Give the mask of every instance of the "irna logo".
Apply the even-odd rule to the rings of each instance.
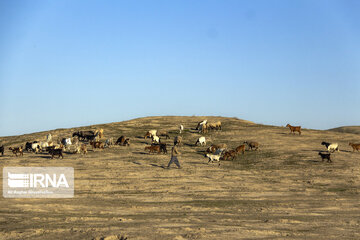
[[[3,196],[7,198],[71,198],[74,194],[74,171],[72,167],[5,167],[3,170]]]
[[[50,187],[56,187],[54,188],[64,187],[69,188],[69,185],[66,178],[64,174],[60,174],[57,178],[57,175],[53,173],[51,177],[49,174],[16,174],[8,172],[8,186],[12,188],[32,188],[43,187],[41,188]]]

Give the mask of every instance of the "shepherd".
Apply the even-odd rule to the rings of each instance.
[[[177,156],[180,155],[180,151],[179,153],[175,144],[172,148],[171,154],[171,158],[168,164],[167,168],[169,169],[171,164],[174,162],[180,170],[181,167],[178,160]]]

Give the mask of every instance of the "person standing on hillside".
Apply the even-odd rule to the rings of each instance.
[[[176,145],[174,145],[171,151],[171,159],[168,164],[167,168],[170,168],[170,165],[174,162],[180,170],[181,167],[178,160],[177,156],[180,155],[180,152],[178,152]]]

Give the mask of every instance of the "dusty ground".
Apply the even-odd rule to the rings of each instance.
[[[104,128],[106,137],[130,136],[133,144],[129,147],[117,146],[103,150],[90,151],[88,155],[66,154],[64,159],[51,159],[44,154],[25,153],[23,157],[13,157],[8,149],[0,160],[0,166],[65,166],[75,168],[75,198],[69,199],[0,199],[0,239],[102,239],[116,239],[125,236],[129,239],[309,239],[360,239],[360,153],[353,153],[347,142],[360,142],[360,135],[331,131],[303,130],[302,136],[289,134],[289,128],[259,125],[233,118],[209,117],[151,117],[116,123],[87,127],[82,129]],[[192,146],[200,135],[193,130],[197,122],[206,118],[210,121],[221,120],[223,124],[223,131],[204,134],[213,143],[227,143],[232,149],[246,140],[255,140],[261,143],[261,151],[247,151],[235,160],[223,162],[219,168],[216,164],[208,164],[202,153],[207,148]],[[159,129],[170,131],[172,139],[166,142],[171,143],[181,122],[186,130],[183,135],[185,144],[180,148],[182,169],[164,169],[171,155],[150,155],[144,152],[144,147],[151,142],[142,138],[146,130]],[[317,154],[319,150],[325,150],[322,141],[339,142],[341,152],[335,153],[333,163],[322,162]],[[47,132],[19,136],[0,138],[0,142],[7,147],[19,145],[31,140],[44,139]],[[55,137],[68,136],[79,128],[50,131]]]

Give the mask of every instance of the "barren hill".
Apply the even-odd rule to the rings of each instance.
[[[345,133],[349,133],[360,134],[360,126],[342,126],[344,127],[332,128],[334,129],[329,129],[329,131],[333,131]]]
[[[343,132],[304,129],[301,136],[289,134],[289,129],[281,127],[262,125],[234,118],[212,117],[149,117],[114,123],[79,128],[61,129],[25,135],[0,138],[0,143],[8,147],[22,145],[27,141],[43,140],[50,131],[54,139],[71,136],[74,131],[104,128],[105,138],[124,135],[131,138],[131,147],[115,146],[102,150],[90,150],[87,155],[65,154],[63,159],[50,159],[49,154],[24,153],[24,157],[14,157],[8,149],[0,160],[1,167],[12,166],[55,166],[73,167],[75,171],[75,197],[68,199],[0,199],[0,239],[119,239],[122,235],[130,239],[335,239],[360,239],[360,208],[359,195],[360,153],[353,153],[347,142],[359,142],[359,135]],[[168,130],[172,139],[162,140],[171,145],[180,123],[185,126],[184,143],[179,149],[182,169],[164,169],[170,158],[169,154],[149,154],[143,148],[150,144],[150,140],[142,138],[148,129]],[[225,143],[232,149],[247,140],[254,140],[260,142],[260,151],[247,151],[232,161],[222,161],[220,166],[208,163],[203,153],[211,143]],[[207,146],[194,146],[195,141],[201,135],[194,130],[196,123],[204,119],[223,122],[223,130],[210,132],[204,135],[208,140]],[[332,155],[333,163],[322,162],[317,152],[325,149],[321,141],[338,142],[341,150]]]

